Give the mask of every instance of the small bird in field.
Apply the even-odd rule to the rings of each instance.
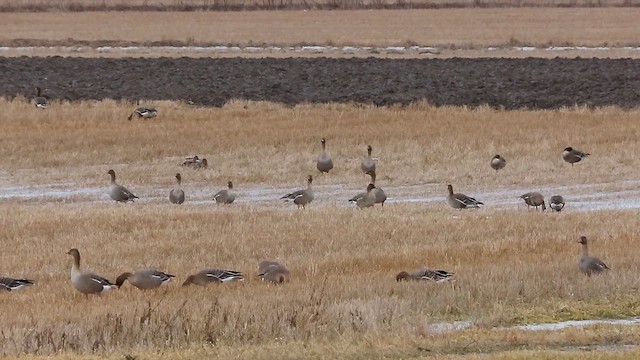
[[[490,165],[493,169],[497,171],[503,169],[506,165],[506,160],[500,155],[495,155],[492,159],[490,163]]]
[[[581,236],[578,243],[582,244],[582,251],[581,256],[579,260],[579,267],[580,271],[588,276],[595,274],[601,273],[610,269],[605,263],[598,258],[589,255],[588,252],[587,238],[585,236]]]
[[[459,209],[476,208],[480,207],[480,205],[484,205],[483,203],[473,198],[463,194],[459,193],[454,193],[453,188],[450,183],[448,186],[448,192],[447,201],[449,205],[455,209]]]
[[[28,286],[34,285],[36,283],[32,280],[26,279],[17,279],[9,277],[0,277],[0,291],[17,291],[22,289]]]
[[[308,175],[307,181],[308,185],[307,184],[307,189],[299,190],[281,197],[283,199],[286,201],[291,200],[298,206],[298,208],[302,207],[304,209],[306,205],[312,202],[314,198],[314,195],[312,187],[313,178],[312,175]]]
[[[538,206],[542,206],[542,211],[546,210],[545,201],[544,202],[544,197],[541,193],[535,192],[529,192],[520,196],[521,199],[523,199],[528,208],[528,210],[530,206],[534,206],[537,211]]]
[[[410,281],[408,280],[417,281],[427,281],[444,282],[452,280],[454,273],[443,270],[420,269],[411,273],[404,271],[398,273],[396,277],[396,281]]]
[[[549,206],[554,210],[558,212],[559,212],[564,208],[565,204],[565,202],[562,196],[558,195],[552,195],[549,201]]]
[[[326,147],[326,139],[322,137],[321,142],[322,146],[322,150],[317,160],[317,169],[322,173],[328,173],[333,167],[334,166],[330,154],[327,152]]]
[[[565,162],[570,163],[573,167],[573,164],[579,162],[584,159],[591,155],[590,154],[574,149],[571,147],[566,147],[562,153],[562,157]]]

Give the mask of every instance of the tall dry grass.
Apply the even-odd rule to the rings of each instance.
[[[638,315],[638,259],[634,252],[639,219],[634,212],[618,211],[556,214],[487,208],[479,211],[459,212],[440,206],[400,203],[364,211],[332,205],[310,206],[303,212],[283,205],[271,209],[242,203],[224,207],[188,203],[177,207],[158,201],[119,205],[95,198],[93,202],[0,201],[1,275],[34,277],[38,285],[16,294],[0,294],[2,312],[1,355],[79,355],[208,358],[269,358],[273,356],[331,358],[419,357],[429,353],[460,354],[528,349],[539,350],[599,344],[630,344],[636,341],[637,328],[605,327],[552,334],[490,329],[520,323]],[[489,109],[435,108],[422,104],[405,107],[379,108],[350,105],[305,105],[289,108],[275,104],[235,102],[220,109],[194,108],[182,104],[148,101],[161,111],[157,120],[127,122],[132,105],[113,102],[54,103],[44,112],[21,100],[0,102],[0,163],[2,184],[56,184],[71,189],[82,186],[106,187],[108,168],[115,167],[123,183],[165,192],[175,171],[183,171],[191,189],[212,187],[233,178],[238,188],[285,187],[301,186],[307,172],[312,174],[321,136],[327,138],[337,171],[316,178],[321,187],[362,186],[358,165],[366,144],[373,144],[382,184],[413,184],[443,188],[449,182],[468,190],[570,183],[612,182],[637,178],[637,112],[614,109],[509,112]],[[69,285],[70,257],[64,253],[73,246],[81,249],[84,267],[112,279],[121,272],[152,266],[179,276],[162,291],[141,293],[127,284],[117,292],[86,300]],[[178,286],[187,275],[206,267],[232,268],[248,274],[245,283],[203,288]],[[443,285],[395,283],[395,273],[427,266],[455,271],[457,282]],[[592,250],[612,267],[611,275],[587,278],[578,272],[578,235],[589,236]],[[293,282],[280,287],[262,284],[254,274],[259,259],[278,258],[292,270]],[[188,171],[177,166],[182,156],[197,153],[211,159],[214,168],[203,171]],[[559,151],[568,144],[590,151],[593,157],[573,167],[562,162]],[[473,320],[474,328],[454,334],[437,334],[429,324],[454,320]],[[496,175],[487,162],[498,151],[510,161],[504,171]],[[507,354],[504,358],[527,358],[530,354]]]

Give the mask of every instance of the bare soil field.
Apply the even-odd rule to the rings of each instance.
[[[20,58],[0,58],[0,69],[6,78],[0,85],[0,95],[10,98],[17,96],[31,97],[35,85],[48,89],[46,95],[53,100],[146,99],[191,101],[199,105],[220,106],[233,99],[276,102],[287,104],[338,102],[382,105],[405,104],[425,100],[434,105],[490,106],[507,108],[552,109],[574,105],[636,107],[640,102],[640,61],[628,59],[470,59],[396,60],[369,58],[365,59],[296,58],[276,59],[246,59],[240,58],[218,59],[162,58],[152,59],[136,58],[110,59],[60,58]]]

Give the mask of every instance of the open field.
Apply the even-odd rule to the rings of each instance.
[[[451,359],[477,358],[473,353],[490,353],[501,359],[554,358],[621,358],[637,354],[636,344],[638,326],[604,325],[550,332],[533,332],[510,327],[515,324],[597,318],[636,317],[640,311],[636,242],[640,220],[634,211],[580,211],[569,202],[561,214],[528,211],[521,205],[495,207],[490,201],[479,211],[453,211],[443,201],[447,182],[469,195],[526,186],[533,190],[570,184],[602,184],[602,194],[638,177],[638,111],[615,110],[506,111],[425,106],[379,108],[342,105],[303,105],[291,107],[265,103],[234,102],[220,109],[191,107],[171,102],[149,102],[161,111],[155,121],[125,121],[131,105],[113,102],[53,103],[45,112],[19,100],[0,103],[0,161],[2,186],[50,185],[55,187],[104,189],[103,193],[24,200],[6,197],[0,204],[0,243],[3,247],[0,274],[35,278],[37,285],[21,292],[0,294],[3,312],[0,354],[133,356],[146,358],[415,358],[449,354]],[[101,298],[84,299],[70,287],[68,275],[71,259],[64,253],[73,246],[81,250],[84,266],[112,279],[122,271],[151,266],[179,276],[163,291],[142,293],[128,285]],[[379,185],[389,190],[398,185],[415,185],[416,195],[438,189],[442,201],[427,204],[399,201],[364,211],[344,206],[329,189],[344,188],[356,194],[367,183],[357,168],[366,144],[372,144],[378,161]],[[180,288],[185,276],[205,267],[226,267],[246,272],[245,283],[205,288]],[[398,271],[426,266],[455,271],[457,281],[449,284],[396,283],[393,278]],[[583,233],[591,239],[591,250],[613,269],[609,275],[588,278],[577,272],[578,236]],[[258,260],[277,257],[291,268],[293,281],[283,286],[264,285],[254,275]],[[305,174],[316,174],[317,198],[304,212],[276,198],[302,185]],[[136,204],[117,205],[105,198],[109,167],[118,171],[118,180],[142,197]],[[173,207],[164,200],[177,170],[183,172],[185,191],[210,194]],[[325,137],[337,168],[323,177],[313,170],[321,136]],[[237,204],[218,208],[209,197],[229,179],[233,179],[240,196]],[[569,144],[592,153],[591,157],[573,167],[561,161],[560,151]],[[211,169],[196,171],[178,167],[182,156],[196,153],[213,161]],[[273,189],[272,199],[255,202],[241,201],[252,189]],[[437,322],[473,321],[469,329],[442,333]],[[507,157],[508,166],[497,175],[487,164],[495,152]]]

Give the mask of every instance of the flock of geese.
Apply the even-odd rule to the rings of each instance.
[[[170,283],[175,276],[156,269],[142,269],[132,272],[125,272],[117,277],[115,283],[102,276],[89,272],[82,271],[80,267],[80,251],[74,247],[66,253],[73,258],[70,280],[75,289],[86,296],[93,294],[101,294],[121,287],[126,280],[133,286],[141,290],[148,290],[158,288]],[[349,200],[359,208],[368,208],[380,203],[383,207],[387,197],[381,188],[376,186],[376,158],[372,157],[373,146],[367,144],[367,152],[360,164],[360,170],[371,178],[364,192],[358,194]],[[233,270],[210,268],[188,276],[181,285],[195,285],[204,286],[214,283],[227,283],[245,280],[241,272]],[[257,276],[266,282],[280,284],[290,281],[290,273],[286,266],[276,261],[264,260],[258,264]],[[580,271],[589,276],[609,270],[608,266],[598,258],[589,255],[586,236],[581,236],[578,241],[582,247],[582,252],[578,263]],[[397,274],[396,281],[412,280],[417,281],[425,280],[439,282],[448,281],[453,278],[454,273],[444,270],[420,269],[410,273],[403,271]],[[448,188],[447,202],[453,209],[462,209],[477,208],[484,203],[462,193],[454,193],[453,186],[449,183]],[[292,202],[300,208],[304,208],[314,200],[314,193],[312,188],[313,176],[308,175],[306,188],[285,195],[280,198]],[[111,169],[107,173],[111,178],[109,193],[110,198],[117,202],[133,201],[139,198],[125,187],[117,183],[115,171]],[[0,290],[15,291],[35,284],[34,280],[0,277]],[[316,161],[316,168],[322,173],[329,173],[334,167],[332,159],[326,148],[326,139],[321,139],[322,150]],[[217,192],[213,198],[218,204],[232,204],[236,198],[232,181],[228,181],[228,188]],[[530,192],[520,196],[528,207],[546,209],[544,196],[537,192]],[[586,159],[590,154],[568,147],[562,153],[563,160],[572,165]],[[181,173],[175,175],[177,186],[169,191],[169,201],[174,204],[182,204],[185,200],[185,194],[181,186]],[[208,164],[206,159],[195,156],[186,158],[182,165],[198,169],[206,168]],[[157,116],[157,109],[140,107],[134,110],[129,117],[150,118]],[[561,195],[553,195],[548,202],[552,210],[561,211],[566,203]],[[507,161],[500,155],[494,155],[489,164],[496,172],[506,167]],[[38,86],[35,101],[36,107],[45,109],[47,104]]]

